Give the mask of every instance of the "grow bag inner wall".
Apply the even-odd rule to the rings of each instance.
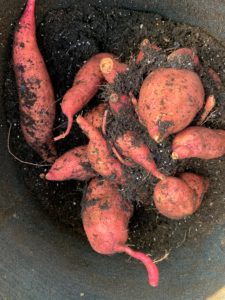
[[[8,61],[10,48],[9,37],[13,29],[15,21],[21,13],[21,9],[25,1],[0,0],[0,84],[1,88],[0,117],[0,224],[0,298],[13,299],[81,299],[131,299],[205,299],[225,284],[225,262],[223,242],[225,225],[217,226],[212,234],[200,244],[177,249],[168,260],[159,265],[161,277],[159,286],[156,290],[148,286],[146,273],[144,267],[139,264],[128,264],[126,255],[118,255],[111,257],[101,256],[93,252],[86,241],[81,240],[70,231],[50,221],[48,216],[42,211],[40,206],[31,198],[14,170],[14,163],[7,151],[7,135],[8,129],[4,115],[2,91],[4,74]],[[90,1],[98,5],[114,5],[146,11],[154,11],[175,20],[189,23],[193,25],[198,25],[222,41],[225,40],[225,5],[224,1],[105,1]],[[37,1],[37,22],[41,19],[48,9],[64,7],[68,7],[77,1]]]

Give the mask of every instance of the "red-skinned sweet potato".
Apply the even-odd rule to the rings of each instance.
[[[115,79],[119,73],[125,73],[127,70],[128,66],[125,64],[120,62],[114,58],[110,57],[105,57],[107,58],[103,58],[100,62],[100,68],[103,75],[105,79],[109,84],[113,84],[115,80]]]
[[[165,175],[163,174],[158,170],[154,160],[153,159],[149,149],[144,143],[141,138],[135,132],[131,131],[127,131],[122,135],[117,138],[115,144],[114,144],[122,155],[128,158],[130,158],[136,163],[142,166],[146,171],[150,173],[154,176],[159,179],[164,179]]]
[[[85,120],[90,124],[99,129],[103,128],[102,127],[105,110],[107,109],[108,105],[105,103],[101,103],[86,114],[84,116]]]
[[[186,173],[183,173],[179,176],[182,180],[186,182],[186,183],[196,194],[195,210],[197,210],[200,206],[204,195],[208,188],[209,184],[209,183],[208,179],[196,174],[188,172],[184,172]]]
[[[111,153],[107,143],[100,131],[96,128],[95,128],[85,120],[82,116],[77,116],[77,122],[80,127],[89,138],[89,142],[87,150],[87,155],[93,169],[98,173],[104,177],[108,178],[118,183],[124,184],[126,181],[123,170],[122,166],[118,160],[113,157]]]
[[[179,131],[183,129],[191,122],[198,111],[202,108],[204,100],[204,89],[201,81],[198,75],[194,72],[185,69],[163,68],[159,68],[149,74],[143,83],[140,91],[138,105],[138,113],[139,117],[148,130],[149,134],[156,142],[160,142],[171,134]]]
[[[161,50],[157,45],[153,44],[152,45],[148,39],[144,39],[140,45],[140,50],[137,56],[136,60],[136,64],[138,64],[144,59],[145,55],[144,48],[148,48],[147,47],[151,49],[156,51],[160,51]]]
[[[208,73],[211,78],[212,78],[215,83],[216,86],[218,90],[221,89],[222,85],[222,82],[220,77],[212,68],[208,68]]]
[[[167,178],[157,183],[155,187],[153,197],[155,205],[161,214],[171,219],[180,219],[190,215],[195,211],[195,201],[194,192],[184,181],[179,178],[173,177],[167,177]]]
[[[46,179],[52,181],[61,181],[74,179],[84,181],[96,176],[96,174],[92,168],[87,157],[87,146],[80,146],[70,150],[57,159],[56,160],[46,175]]]
[[[187,128],[181,132],[176,135],[173,141],[172,146],[172,152],[173,150],[172,157],[174,159],[181,159],[194,157],[204,159],[212,159],[220,157],[225,154],[225,130],[216,130],[198,126],[193,126],[188,128]]]
[[[192,60],[195,66],[198,66],[199,64],[199,59],[197,55],[195,50],[194,49],[186,48],[180,48],[176,50],[175,50],[170,54],[169,54],[167,58],[168,62],[179,61],[179,59],[182,59],[182,57],[190,57]]]
[[[115,93],[112,93],[109,98],[109,105],[113,114],[116,115],[122,110],[126,110],[126,108],[129,109],[131,105],[131,102],[129,96],[125,95],[119,95]]]
[[[180,219],[192,215],[199,207],[202,201],[203,196],[206,191],[208,187],[208,181],[201,176],[191,173],[187,173],[180,174],[180,178],[170,176],[161,181],[156,184],[154,191],[153,199],[156,207],[161,214],[171,219]]]
[[[13,49],[13,60],[19,98],[20,116],[21,128],[26,142],[46,161],[52,163],[56,157],[56,151],[53,139],[53,127],[55,116],[55,102],[53,88],[42,56],[39,50],[36,39],[35,8],[35,0],[28,0],[27,5],[23,14],[15,31]]]
[[[66,116],[68,120],[68,124],[67,127],[66,132],[62,134],[55,138],[56,141],[66,137],[69,133],[71,129],[73,121],[73,116],[78,112],[94,97],[98,90],[104,78],[99,66],[101,59],[106,58],[104,57],[111,58],[115,57],[111,54],[107,53],[99,53],[90,58],[81,68],[76,75],[74,80],[73,85],[66,93],[63,98],[61,105],[62,111]]]
[[[131,203],[122,198],[116,185],[112,185],[109,181],[95,178],[90,182],[82,204],[82,219],[85,232],[90,243],[93,249],[100,254],[111,255],[117,253],[124,252],[133,257],[141,261],[145,266],[147,270],[149,279],[149,284],[155,287],[158,285],[159,274],[156,265],[152,262],[151,258],[140,252],[135,251],[128,247],[126,244],[128,237],[128,224],[133,212],[133,208]]]

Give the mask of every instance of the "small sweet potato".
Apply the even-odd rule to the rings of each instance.
[[[195,50],[194,49],[186,48],[180,48],[176,50],[175,50],[170,54],[169,54],[167,58],[168,62],[172,62],[181,60],[185,57],[190,57],[192,60],[195,66],[198,66],[199,64],[199,59],[197,55]]]
[[[52,181],[61,181],[74,179],[83,181],[88,180],[93,177],[97,175],[96,174],[92,168],[87,157],[87,146],[81,146],[73,149],[67,152],[57,159],[52,166],[46,175],[46,179]]]
[[[184,181],[185,181],[188,186],[196,193],[195,202],[195,210],[197,210],[200,206],[204,195],[208,188],[209,184],[209,183],[208,179],[196,174],[188,172],[184,172],[186,173],[182,173],[179,177]]]
[[[106,110],[108,106],[106,103],[102,103],[92,109],[91,111],[84,115],[85,120],[90,124],[96,128],[100,129],[101,128],[102,128],[103,121],[105,110]]]
[[[143,167],[146,171],[150,173],[154,176],[159,179],[161,179],[165,178],[165,175],[163,174],[158,170],[154,160],[153,159],[150,151],[148,147],[145,145],[140,136],[138,136],[135,132],[131,131],[127,131],[122,135],[117,138],[115,144],[114,144],[123,156],[130,158],[136,163]]]
[[[126,182],[122,166],[118,160],[112,156],[110,149],[106,141],[100,131],[87,122],[82,116],[78,116],[77,122],[80,127],[89,138],[89,142],[87,150],[87,155],[93,169],[102,176],[112,180],[115,182],[123,184]]]
[[[149,48],[156,51],[160,51],[161,50],[157,45],[153,44],[150,43],[149,39],[145,39],[141,42],[140,46],[140,50],[137,56],[136,60],[136,64],[139,64],[145,57],[145,48]]]
[[[220,157],[225,154],[225,130],[216,130],[198,126],[193,126],[187,128],[181,132],[176,135],[173,141],[172,146],[172,152],[173,150],[172,157],[174,159],[181,159],[194,157],[204,159],[212,159]]]
[[[171,219],[180,219],[193,214],[196,208],[196,197],[193,189],[188,186],[185,181],[179,178],[173,177],[168,177],[163,180],[158,182],[155,187],[154,192],[153,199],[156,207],[161,214]]]
[[[108,53],[99,53],[90,58],[81,68],[76,75],[74,80],[73,85],[66,93],[63,98],[61,105],[62,111],[66,116],[68,120],[68,124],[67,127],[66,132],[62,134],[55,138],[56,141],[66,137],[69,133],[71,129],[73,121],[73,116],[78,112],[94,97],[98,90],[104,78],[99,66],[102,59],[106,57],[109,58],[113,58],[114,56]]]
[[[152,262],[151,258],[147,256],[143,253],[134,251],[126,245],[128,237],[128,224],[133,212],[133,208],[131,203],[122,198],[116,185],[112,185],[109,181],[95,178],[89,183],[87,191],[82,204],[82,219],[85,232],[90,243],[93,249],[100,254],[111,255],[117,253],[124,252],[133,257],[141,261],[145,266],[147,270],[149,279],[149,284],[155,287],[158,285],[159,274],[156,265]]]
[[[144,81],[140,91],[138,105],[138,114],[143,124],[147,127],[149,134],[156,142],[160,142],[171,134],[179,131],[185,128],[191,122],[198,111],[202,108],[204,101],[204,89],[201,81],[199,77],[195,72],[184,69],[164,68],[159,68],[150,73]]]
[[[55,118],[55,101],[54,94],[50,78],[44,61],[37,44],[36,37],[35,10],[35,0],[28,0],[26,7],[17,27],[14,35],[13,54],[13,61],[19,97],[20,118],[21,128],[26,142],[40,155],[42,159],[51,163],[56,159],[56,151],[53,139],[53,126]]]

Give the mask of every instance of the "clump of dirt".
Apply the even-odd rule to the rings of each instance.
[[[66,129],[66,120],[60,109],[60,99],[72,83],[75,74],[86,60],[98,52],[111,52],[118,56],[120,60],[129,64],[129,72],[125,75],[121,75],[116,82],[114,90],[119,93],[127,93],[131,90],[137,98],[142,83],[146,75],[153,70],[162,66],[168,66],[166,58],[171,51],[180,47],[195,48],[200,59],[201,67],[195,67],[188,59],[179,62],[173,67],[182,67],[194,70],[200,75],[207,95],[214,94],[217,101],[216,107],[204,125],[208,127],[225,129],[225,88],[218,90],[215,83],[207,73],[208,66],[212,67],[220,76],[223,83],[225,79],[225,50],[214,38],[197,28],[182,24],[178,24],[152,13],[144,13],[120,9],[104,8],[100,9],[93,6],[82,7],[82,1],[78,1],[72,8],[49,11],[38,28],[38,41],[52,79],[57,101],[57,117],[54,132],[55,136]],[[209,178],[210,186],[201,207],[194,215],[183,220],[177,221],[170,220],[158,214],[152,202],[152,193],[156,180],[138,167],[132,169],[129,188],[121,188],[125,197],[131,200],[137,200],[135,213],[130,226],[130,243],[141,249],[146,249],[155,257],[159,257],[174,248],[179,247],[188,240],[197,240],[210,231],[215,223],[219,223],[225,219],[224,205],[225,185],[225,157],[207,161],[196,159],[190,159],[179,162],[175,162],[170,159],[172,137],[158,145],[150,139],[144,127],[138,123],[136,115],[131,111],[131,118],[127,118],[127,113],[121,111],[120,118],[114,119],[112,114],[108,116],[107,131],[108,137],[113,139],[119,134],[128,129],[136,130],[144,139],[151,149],[154,158],[160,170],[166,174],[178,174],[184,171],[191,171]],[[39,157],[25,143],[19,125],[19,116],[18,99],[12,65],[11,63],[5,79],[5,107],[8,119],[12,125],[10,137],[10,147],[14,154],[23,160],[37,164],[37,166],[31,166],[24,164],[18,164],[18,176],[22,177],[29,190],[50,214],[61,222],[73,227],[76,232],[83,234],[80,216],[81,211],[80,204],[86,184],[78,181],[58,182],[48,182],[44,180],[42,174],[47,172],[48,166],[44,166]],[[57,142],[57,146],[59,155],[76,146],[86,144],[87,140],[75,123],[68,139]],[[158,45],[162,50],[158,52],[146,49],[146,58],[138,66],[134,62],[134,58],[139,51],[139,45],[146,36],[150,39],[151,43]],[[108,91],[104,87],[84,110],[88,111],[99,102],[104,101]]]

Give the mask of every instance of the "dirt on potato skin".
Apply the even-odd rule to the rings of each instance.
[[[64,10],[60,9],[48,12],[38,28],[38,41],[52,79],[57,101],[57,118],[55,124],[54,136],[66,129],[66,119],[60,111],[60,100],[64,93],[72,84],[75,74],[86,60],[98,52],[111,52],[118,56],[122,62],[130,63],[130,73],[116,81],[115,91],[124,93],[132,89],[136,98],[145,75],[153,69],[166,64],[166,56],[174,49],[181,47],[195,48],[203,66],[195,69],[200,75],[207,95],[214,94],[218,104],[205,125],[212,128],[220,128],[225,129],[225,91],[223,87],[219,92],[214,82],[205,72],[210,65],[220,76],[224,83],[225,78],[225,52],[223,47],[214,39],[199,29],[187,25],[174,23],[157,15],[118,9],[101,9],[90,6],[84,8],[78,1],[76,6]],[[140,168],[132,169],[132,179],[128,188],[122,188],[122,193],[131,200],[140,200],[136,205],[136,210],[130,226],[129,242],[139,249],[145,249],[155,258],[161,257],[172,249],[181,246],[188,241],[196,241],[209,232],[215,223],[220,223],[225,219],[224,204],[225,187],[224,182],[225,156],[219,159],[204,161],[197,159],[192,159],[176,162],[170,159],[172,137],[168,138],[165,142],[159,145],[150,140],[144,127],[139,124],[135,115],[133,121],[125,117],[127,113],[121,113],[120,119],[115,120],[109,118],[108,130],[111,137],[121,133],[126,129],[131,128],[138,131],[151,148],[153,156],[160,170],[166,174],[178,174],[184,171],[192,171],[207,177],[210,181],[209,189],[204,198],[201,208],[192,216],[180,221],[173,221],[158,214],[152,202],[152,193],[156,180]],[[53,217],[66,225],[73,226],[75,231],[84,234],[80,216],[81,212],[80,203],[86,184],[77,181],[57,182],[48,182],[44,180],[42,174],[47,172],[49,166],[39,167],[18,163],[18,176],[22,176],[26,185],[31,192],[49,213]],[[10,137],[10,147],[14,154],[25,161],[39,164],[43,164],[39,158],[24,141],[19,124],[19,107],[15,81],[11,62],[5,80],[5,106],[8,119],[12,125]],[[57,142],[57,149],[59,155],[76,146],[86,144],[87,140],[75,123],[68,139]],[[139,51],[139,45],[146,36],[163,50],[159,53],[152,51],[148,52],[147,59],[150,63],[142,62],[138,67],[134,62],[134,57]],[[103,93],[99,92],[95,99],[85,108],[85,112],[101,101],[105,101],[105,89]],[[182,61],[182,67],[193,68],[189,61]]]

